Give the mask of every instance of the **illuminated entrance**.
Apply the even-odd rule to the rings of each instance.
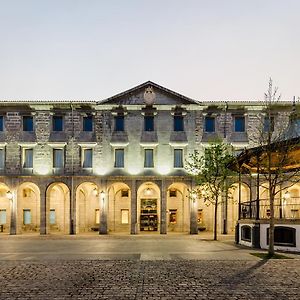
[[[158,225],[157,204],[157,199],[141,199],[141,205],[140,226],[140,231],[157,231],[158,229]]]

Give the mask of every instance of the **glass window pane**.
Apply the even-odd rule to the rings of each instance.
[[[61,116],[53,116],[53,131],[63,131],[63,117]]]
[[[25,157],[24,158],[24,163],[23,167],[26,168],[33,168],[33,149],[25,149],[24,152]]]
[[[33,131],[33,117],[31,116],[23,116],[23,131]]]
[[[153,154],[153,149],[145,149],[145,154],[144,167],[148,168],[152,168],[154,167]]]
[[[63,149],[53,149],[53,167],[56,168],[63,168],[64,164],[64,153]]]
[[[244,132],[245,130],[245,117],[241,116],[242,117],[235,117],[235,132]]]
[[[92,116],[86,116],[88,117],[84,117],[83,120],[83,131],[93,131],[93,120]]]
[[[4,120],[3,116],[0,116],[0,131],[3,131],[4,127]]]
[[[122,209],[121,212],[121,224],[128,224],[129,222],[129,210],[127,209]]]
[[[92,149],[84,149],[83,152],[83,168],[92,168]]]
[[[116,149],[115,152],[115,167],[118,168],[123,168],[124,166],[124,149]]]
[[[183,150],[181,149],[174,149],[174,167],[177,168],[182,168],[183,166]]]
[[[0,223],[1,225],[6,224],[6,210],[5,209],[1,209],[0,212]]]
[[[124,131],[124,116],[116,116],[115,119],[115,131]]]
[[[174,116],[174,131],[183,131],[184,129],[183,117],[181,116]]]
[[[213,117],[206,117],[205,120],[205,132],[215,132],[215,118]]]
[[[24,225],[31,224],[31,213],[30,209],[24,209],[23,212],[23,223]]]
[[[55,209],[50,209],[49,220],[49,221],[51,225],[56,224],[56,214]]]
[[[154,117],[152,116],[145,116],[144,119],[144,130],[147,131],[154,131]]]
[[[0,169],[4,169],[5,165],[5,151],[4,149],[0,149]]]
[[[269,132],[269,131],[273,132],[274,130],[274,117],[270,117],[270,119],[267,115],[264,119],[264,132]]]

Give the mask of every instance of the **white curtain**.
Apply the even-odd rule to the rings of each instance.
[[[0,169],[4,169],[5,163],[5,153],[4,149],[0,149]]]
[[[182,168],[183,166],[183,153],[182,149],[174,149],[174,167],[177,168]]]
[[[55,168],[63,168],[64,164],[64,160],[63,149],[54,149],[53,166]]]
[[[144,167],[149,168],[150,168],[154,167],[153,154],[153,149],[145,149],[145,156]]]
[[[115,167],[119,168],[123,168],[124,166],[124,149],[116,149],[115,152]]]
[[[92,168],[92,149],[84,149],[84,155],[83,168]]]
[[[24,168],[33,168],[33,149],[25,149],[25,153]]]

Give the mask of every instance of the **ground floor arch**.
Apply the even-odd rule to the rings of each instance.
[[[0,234],[3,233],[10,233],[11,219],[12,203],[12,199],[9,199],[9,198],[7,194],[10,190],[8,186],[4,183],[0,183]]]

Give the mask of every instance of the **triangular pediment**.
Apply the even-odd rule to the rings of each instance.
[[[147,81],[147,82],[130,89],[106,99],[97,103],[100,105],[105,105],[109,104],[114,105],[153,105],[181,105],[196,104],[200,104],[199,102],[168,89],[161,86],[151,81]]]

